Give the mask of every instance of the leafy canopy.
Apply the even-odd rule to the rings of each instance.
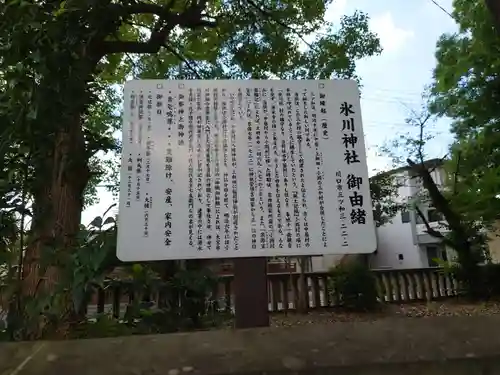
[[[472,220],[479,220],[488,225],[497,219],[500,207],[500,148],[500,39],[494,28],[490,13],[483,0],[455,0],[453,4],[453,15],[459,27],[458,33],[442,35],[438,42],[436,51],[437,65],[434,71],[434,79],[430,94],[430,109],[433,113],[451,118],[453,122],[451,130],[455,137],[451,150],[451,157],[447,164],[451,192],[449,198],[457,210]]]
[[[130,76],[149,78],[227,78],[236,79],[259,78],[355,78],[356,60],[381,52],[379,41],[368,29],[368,17],[362,13],[342,17],[340,25],[334,25],[323,20],[329,0],[278,1],[162,0],[150,1],[10,0],[0,4],[0,118],[2,122],[0,154],[3,160],[1,182],[3,202],[0,209],[11,209],[19,206],[19,198],[23,188],[31,195],[44,192],[50,182],[46,177],[58,172],[51,163],[56,149],[61,148],[61,139],[55,136],[61,131],[77,138],[80,131],[84,138],[83,144],[72,138],[69,159],[75,178],[82,180],[80,189],[85,195],[84,205],[95,202],[97,185],[109,174],[116,180],[116,165],[106,165],[102,158],[103,152],[119,152],[120,146],[113,134],[119,129],[119,91],[116,86]]]
[[[356,61],[380,52],[379,40],[368,29],[368,17],[361,13],[343,17],[339,26],[323,21],[329,0],[5,0],[0,2],[0,170],[0,213],[8,212],[10,222],[19,216],[19,199],[31,202],[31,226],[23,264],[23,281],[20,317],[29,317],[12,326],[21,329],[25,338],[39,337],[44,326],[39,320],[42,315],[55,311],[62,321],[71,315],[67,302],[72,300],[73,310],[78,310],[87,296],[88,286],[99,277],[107,265],[108,244],[113,242],[113,230],[105,231],[97,224],[100,237],[89,236],[79,226],[85,195],[95,189],[106,169],[97,157],[108,151],[118,151],[120,145],[112,135],[118,127],[119,105],[116,86],[131,76],[170,78],[226,78],[237,79],[260,78],[355,78]],[[7,237],[17,223],[12,223],[0,233],[5,248],[18,241]]]
[[[267,0],[263,1],[249,0],[157,0],[153,1],[73,0],[56,1],[34,0],[7,0],[0,5],[0,46],[0,113],[6,137],[3,133],[4,146],[15,141],[17,149],[22,146],[21,158],[30,153],[35,156],[28,162],[34,167],[31,190],[43,190],[45,177],[52,174],[52,167],[48,161],[61,140],[54,136],[62,131],[78,139],[80,130],[85,139],[82,145],[74,138],[71,158],[84,182],[92,179],[100,167],[87,164],[100,151],[116,150],[118,145],[111,135],[118,128],[116,107],[119,103],[112,85],[132,76],[174,78],[228,78],[235,79],[258,78],[355,78],[356,60],[379,53],[379,40],[368,29],[368,17],[360,12],[344,17],[336,27],[323,19],[330,0]]]

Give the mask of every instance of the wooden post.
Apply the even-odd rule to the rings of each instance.
[[[238,258],[234,259],[234,278],[235,300],[235,318],[236,328],[246,328],[265,327],[269,326],[267,268],[267,258],[263,257],[256,257],[254,258]]]

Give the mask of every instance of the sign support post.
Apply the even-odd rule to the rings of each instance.
[[[118,222],[117,257],[124,262],[173,260],[200,260],[208,268],[212,259],[234,259],[234,291],[237,328],[269,326],[267,264],[267,258],[289,256],[296,257],[332,254],[350,254],[371,253],[377,248],[362,123],[358,83],[351,80],[138,80],[125,83],[124,91],[123,142],[120,187],[120,204]]]
[[[267,258],[263,257],[256,257],[252,258],[238,258],[234,259],[234,274],[235,296],[235,322],[236,328],[248,328],[265,327],[269,326],[268,297],[267,264]]]

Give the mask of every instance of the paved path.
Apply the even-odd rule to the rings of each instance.
[[[383,374],[463,374],[500,373],[500,316],[483,317],[438,317],[415,319],[385,319],[373,322],[340,323],[287,328],[269,328],[234,331],[219,331],[72,341],[6,344],[0,345],[0,375],[51,375],[56,374],[91,375],[176,375],[184,373],[209,375],[220,374]]]

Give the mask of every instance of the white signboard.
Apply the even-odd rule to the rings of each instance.
[[[189,80],[183,81],[140,80],[126,82],[125,97],[117,256],[124,261],[141,261],[175,259],[370,253],[376,249],[375,229],[373,220],[360,109],[360,95],[356,82],[345,80],[299,80],[295,81],[265,80]]]

